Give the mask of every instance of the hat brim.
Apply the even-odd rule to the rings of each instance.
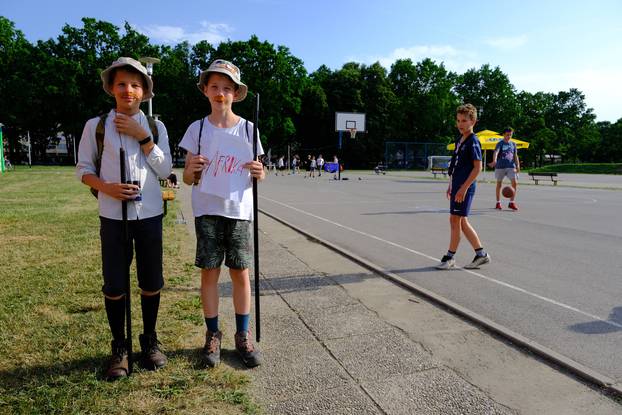
[[[207,70],[201,72],[197,86],[201,93],[204,93],[203,86],[206,82],[209,73],[220,73],[225,75],[233,82],[238,85],[237,96],[233,101],[238,102],[242,101],[246,98],[248,91],[247,85],[239,81],[234,80],[227,71],[218,69],[213,69]]]
[[[144,90],[143,97],[141,102],[147,101],[154,97],[153,88],[153,81],[149,76],[142,73],[141,69],[130,63],[126,62],[120,62],[118,63],[114,63],[109,67],[102,71],[100,75],[102,82],[102,86],[105,92],[109,95],[114,97],[110,83],[110,74],[114,69],[121,68],[127,66],[132,67],[140,72],[144,82],[148,86]]]

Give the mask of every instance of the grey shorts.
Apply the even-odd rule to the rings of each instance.
[[[200,268],[211,269],[220,267],[224,258],[226,266],[232,269],[244,269],[249,268],[252,262],[250,227],[250,222],[245,220],[233,219],[220,216],[206,215],[195,218],[195,227],[197,242],[195,265]]]
[[[500,169],[495,169],[495,177],[497,181],[501,181],[505,178],[503,177],[507,177],[511,180],[517,180],[517,174],[515,170],[515,168],[502,168]]]

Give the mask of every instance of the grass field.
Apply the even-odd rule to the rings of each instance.
[[[164,259],[166,286],[162,296],[157,332],[170,361],[166,368],[156,372],[143,371],[137,365],[133,377],[115,382],[108,382],[102,379],[104,364],[110,352],[110,335],[103,305],[98,215],[96,201],[86,187],[76,180],[73,167],[20,167],[0,177],[0,413],[15,414],[233,414],[260,412],[247,393],[249,379],[243,371],[223,365],[213,370],[204,370],[197,355],[204,339],[204,327],[198,295],[198,273],[193,265],[194,245],[184,226],[175,223],[175,202],[169,206],[169,213],[164,222]],[[139,293],[134,276],[132,283],[134,350],[138,349],[138,334],[142,332]]]

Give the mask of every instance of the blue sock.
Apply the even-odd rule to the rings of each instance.
[[[218,331],[218,315],[214,316],[216,317],[209,318],[205,317],[205,321],[207,328],[210,332],[215,333]]]
[[[456,252],[448,250],[446,256],[450,257],[448,258],[453,258],[453,256],[454,256]]]
[[[485,252],[483,248],[474,249],[477,256],[481,257],[486,256],[486,250]]]
[[[235,313],[236,321],[236,331],[239,332],[247,332],[249,327],[250,314],[239,314]]]

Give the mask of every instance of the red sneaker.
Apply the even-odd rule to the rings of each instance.
[[[515,211],[519,210],[518,206],[513,202],[510,202],[508,206],[508,208],[513,210]]]
[[[497,202],[495,208],[496,209],[501,210],[502,208],[501,203],[499,202]]]

